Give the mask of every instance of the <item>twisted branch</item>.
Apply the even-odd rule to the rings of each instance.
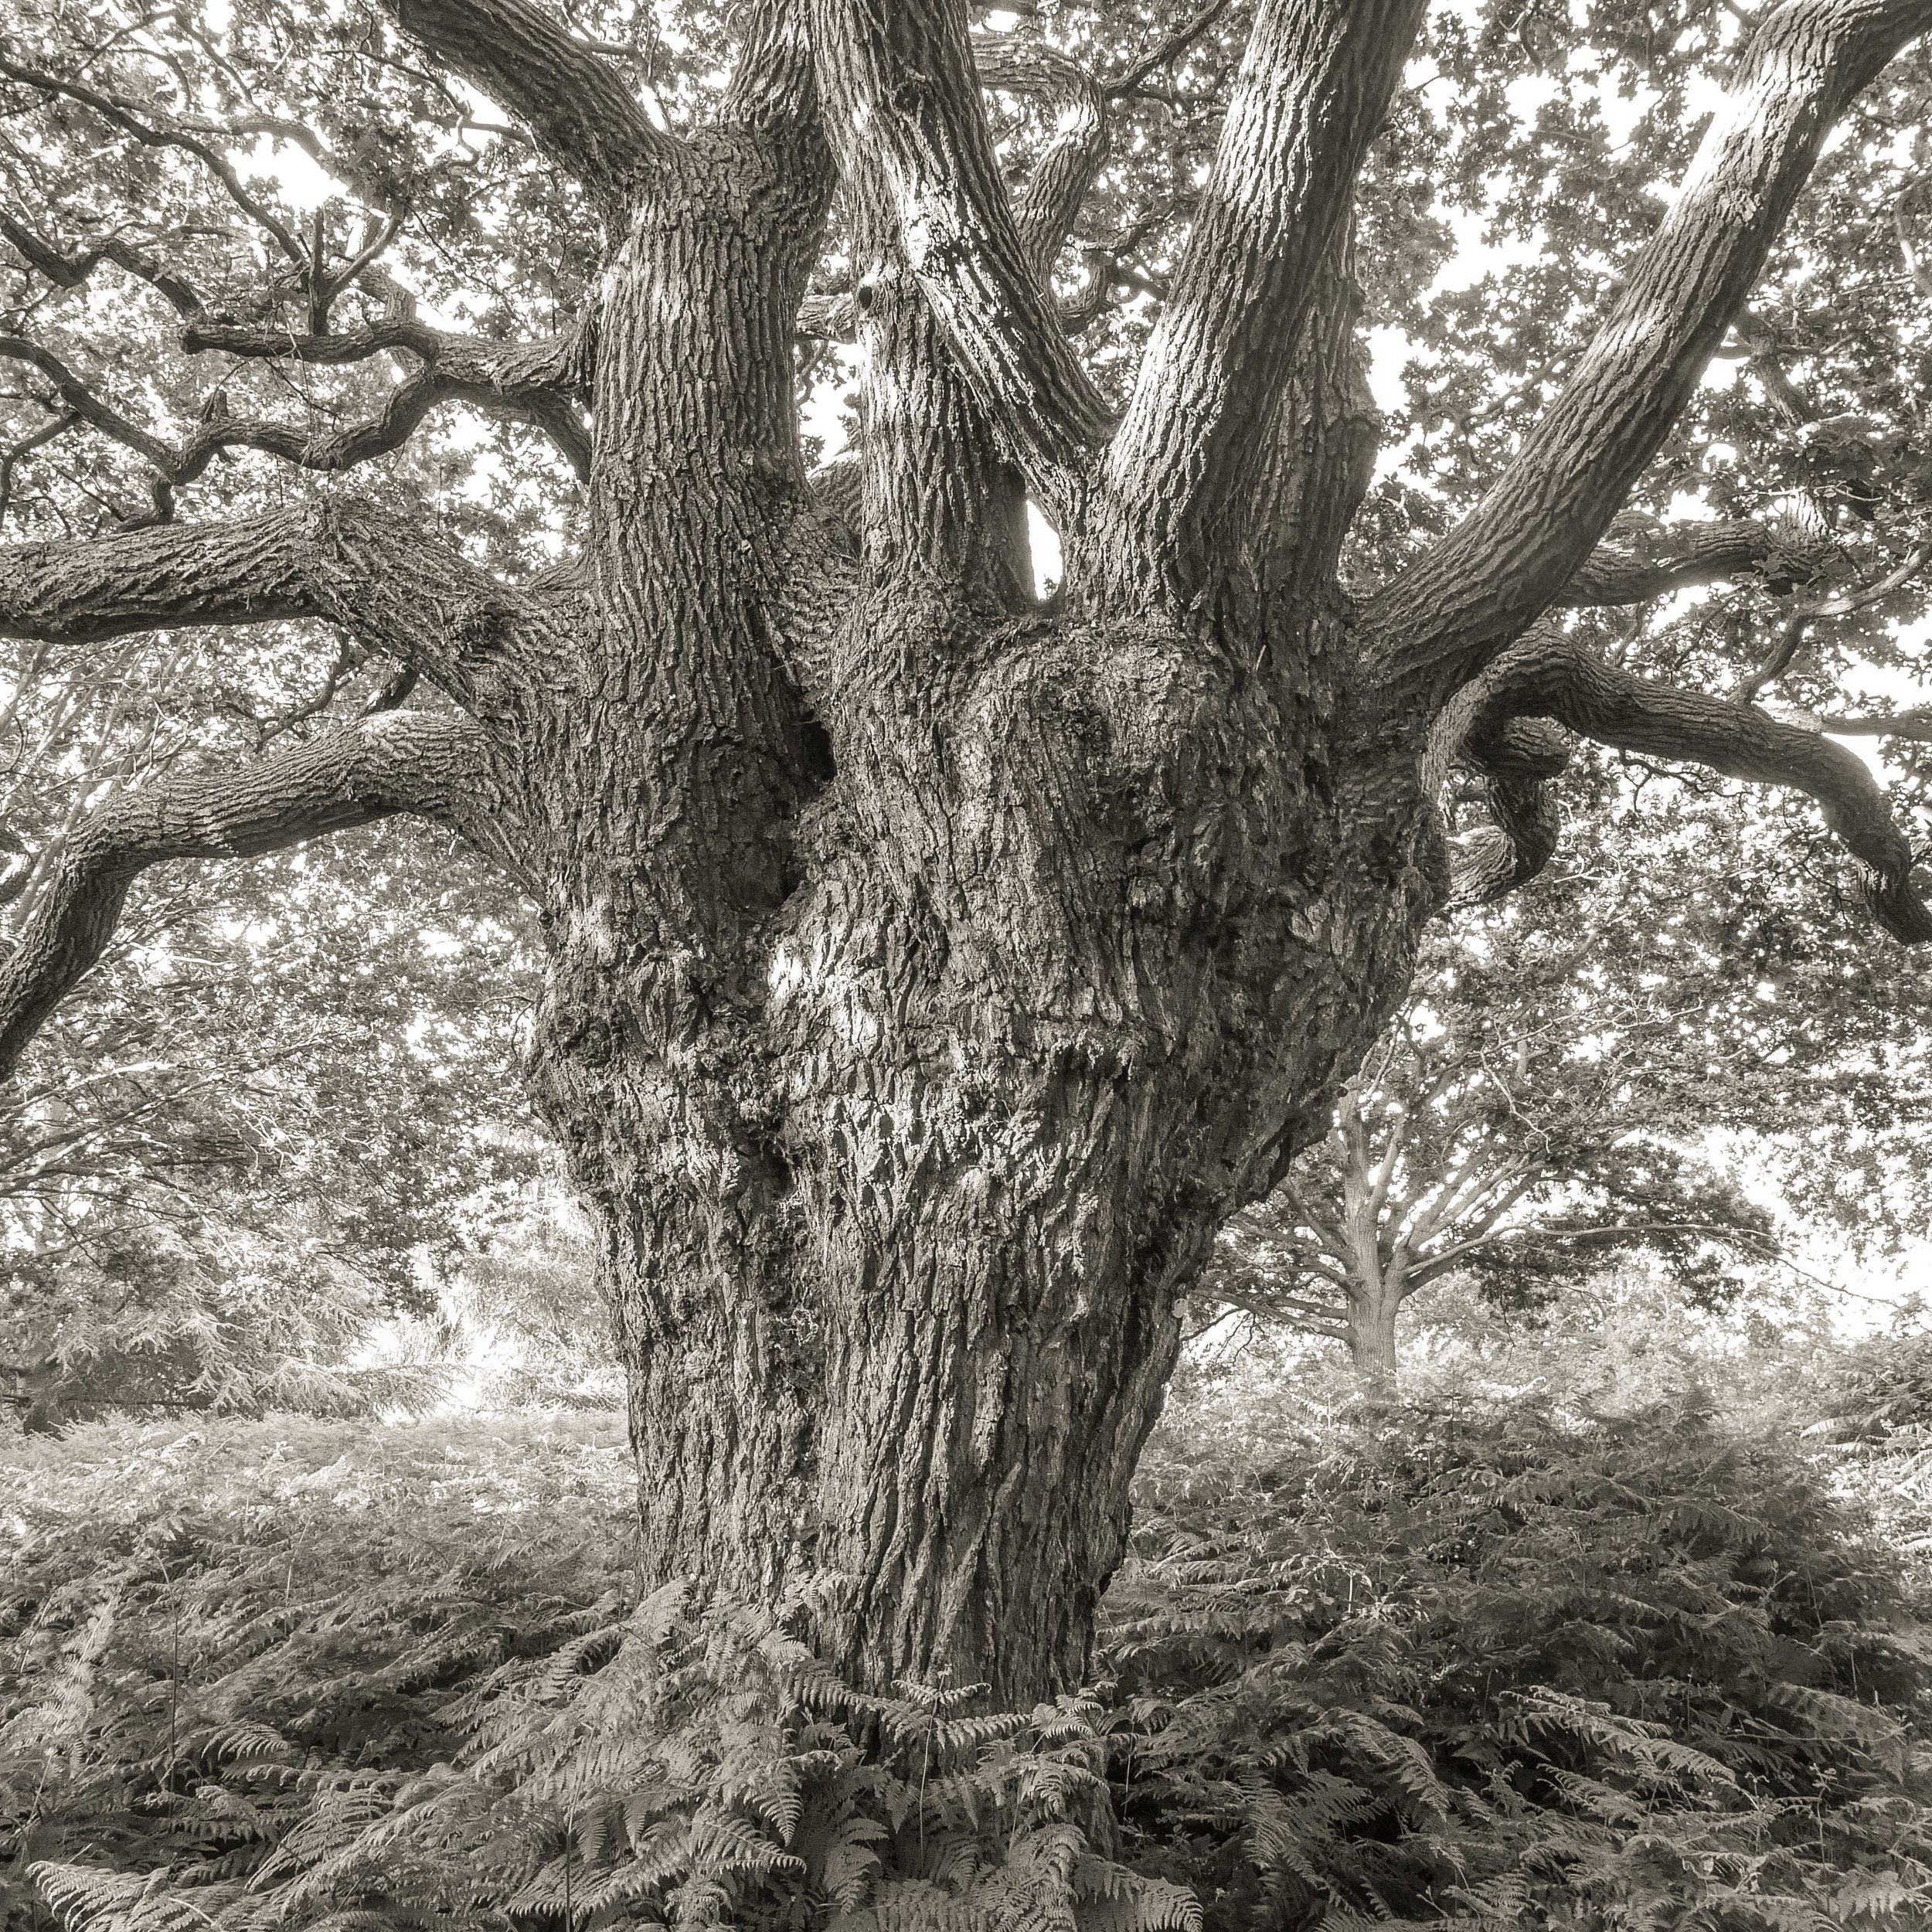
[[[1729,700],[1655,682],[1609,664],[1570,638],[1540,632],[1524,640],[1497,661],[1485,684],[1486,703],[1479,729],[1510,717],[1546,717],[1600,742],[1639,753],[1700,764],[1730,777],[1798,789],[1818,801],[1828,826],[1858,861],[1873,914],[1886,931],[1907,944],[1932,940],[1932,914],[1912,880],[1914,855],[1894,820],[1884,794],[1862,760],[1822,735]]]
[[[0,970],[0,1080],[7,1078],[46,1015],[101,955],[114,932],[130,886],[144,869],[171,859],[253,856],[403,812],[446,819],[459,818],[488,767],[483,734],[472,721],[459,716],[396,713],[352,730],[331,733],[247,770],[174,776],[115,798],[82,822],[60,852],[27,927]]]

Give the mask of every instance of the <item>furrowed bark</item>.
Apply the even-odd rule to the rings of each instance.
[[[473,810],[488,766],[483,733],[467,718],[396,713],[349,730],[334,732],[247,770],[175,775],[116,798],[82,821],[60,852],[18,943],[0,964],[0,1080],[6,1080],[41,1022],[107,947],[132,882],[148,867],[176,859],[253,856],[403,812],[461,822]]]
[[[526,0],[386,0],[399,25],[453,72],[459,73],[524,122],[555,162],[579,178],[618,219],[638,191],[675,157],[679,144],[653,126],[643,107],[610,62],[572,39],[561,22]]]
[[[1838,114],[1906,42],[1932,25],[1929,0],[1793,0],[1773,11],[1757,32],[1673,207],[1637,258],[1604,324],[1519,452],[1466,520],[1372,601],[1364,618],[1398,709],[1424,721],[1490,657],[1526,629],[1577,574],[1663,440],[1744,301]]]
[[[1352,184],[1382,119],[1424,12],[1423,0],[1379,0],[1347,6],[1333,0],[1269,0],[1260,9],[1197,217],[1122,423],[1107,450],[1076,573],[1092,582],[1094,594],[1125,605],[1187,607],[1227,564],[1227,532],[1242,531],[1271,427],[1328,261],[1348,219]]]
[[[1071,232],[1090,187],[1106,161],[1110,145],[1108,94],[1097,77],[1073,58],[1043,43],[1010,37],[981,37],[972,44],[979,80],[985,88],[1035,97],[1053,109],[1056,122],[1054,136],[1012,200],[1013,223],[1024,252],[1042,288],[1049,290],[1054,264]]]
[[[1180,1342],[1178,1311],[1222,1223],[1332,1128],[1336,1098],[1399,999],[1449,870],[1413,721],[1355,704],[1356,621],[1335,558],[1373,455],[1345,253],[1349,183],[1401,63],[1421,0],[1269,0],[1165,339],[1141,384],[1147,473],[1124,457],[1117,509],[1069,533],[1117,546],[1067,599],[1037,603],[1026,565],[1024,459],[1051,506],[1076,502],[1094,420],[1045,297],[1041,254],[1006,211],[954,0],[811,0],[827,131],[843,157],[865,376],[862,492],[801,475],[794,384],[801,298],[832,186],[796,12],[760,7],[718,120],[628,159],[599,153],[614,73],[516,0],[402,0],[430,43],[471,66],[598,182],[608,230],[590,373],[594,423],[580,564],[512,593],[360,509],[0,553],[0,626],[80,641],[161,624],[311,614],[372,631],[464,696],[512,783],[549,961],[532,1071],[594,1223],[639,1454],[642,1574],[781,1606],[812,1579],[819,1650],[870,1689],[947,1677],[1012,1708],[1085,1679],[1098,1598],[1124,1548],[1133,1469]],[[1470,700],[1451,749],[1501,776],[1530,726]],[[1371,1219],[1389,1219],[1388,1165],[1367,1183]]]
[[[1774,720],[1754,708],[1648,681],[1604,662],[1567,638],[1538,634],[1526,639],[1496,663],[1486,725],[1511,716],[1552,718],[1580,734],[1621,749],[1704,765],[1724,775],[1803,791],[1820,803],[1827,825],[1859,862],[1873,914],[1891,935],[1910,944],[1932,940],[1932,915],[1912,879],[1915,858],[1877,784],[1860,758],[1818,733]]]
[[[1764,526],[1747,520],[1730,520],[1708,524],[1634,531],[1622,538],[1614,536],[1599,544],[1553,602],[1565,607],[1621,607],[1644,603],[1677,590],[1765,571],[1778,548],[1774,533]],[[1802,560],[1791,560],[1794,569],[1808,577],[1811,567]]]
[[[961,0],[816,0],[812,19],[829,129],[848,183],[896,230],[897,250],[981,407],[995,423],[1033,491],[1057,521],[1067,516],[1077,481],[1107,426],[1106,410],[1059,328],[1049,298],[1015,228],[1001,180],[976,80]],[[885,262],[866,265],[874,289]]]
[[[1266,451],[1253,502],[1244,512],[1250,566],[1264,603],[1278,623],[1288,624],[1334,599],[1337,562],[1350,526],[1372,482],[1383,427],[1368,383],[1368,358],[1356,333],[1362,297],[1353,276],[1352,222],[1345,226],[1313,290],[1308,325],[1277,408],[1274,434]],[[1301,641],[1281,638],[1276,648],[1292,649]]]
[[[823,131],[807,19],[808,0],[757,0],[749,8],[740,59],[723,104],[721,119],[764,137],[775,136],[809,144],[809,155],[801,158],[801,165],[824,165]]]

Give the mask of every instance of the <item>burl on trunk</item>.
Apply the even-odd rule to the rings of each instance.
[[[417,668],[445,702],[328,733],[241,777],[179,777],[117,800],[76,832],[0,977],[5,1061],[105,944],[130,881],[156,860],[264,849],[399,811],[451,822],[539,903],[552,969],[534,1061],[539,1097],[593,1209],[628,1370],[649,1569],[774,1603],[808,1594],[828,1652],[869,1685],[941,1673],[1018,1702],[1077,1681],[1128,1526],[1129,1481],[1177,1351],[1176,1308],[1221,1223],[1328,1128],[1335,1096],[1406,986],[1419,928],[1453,889],[1437,794],[1452,761],[1486,780],[1497,828],[1464,853],[1464,890],[1507,890],[1546,859],[1558,727],[1811,791],[1864,869],[1881,919],[1905,938],[1932,932],[1883,800],[1858,760],[1752,709],[1644,682],[1538,621],[1617,561],[1594,549],[1738,308],[1837,114],[1932,13],[1930,0],[1795,0],[1767,18],[1695,170],[1545,420],[1463,526],[1371,597],[1344,594],[1337,560],[1374,457],[1349,271],[1352,188],[1417,29],[1422,0],[1262,0],[1193,227],[1124,409],[1111,410],[1076,355],[1049,273],[1107,151],[1107,87],[1063,57],[970,37],[963,0],[819,0],[755,7],[736,75],[708,125],[667,134],[600,57],[528,0],[392,0],[420,52],[498,99],[587,189],[607,239],[596,311],[556,342],[510,348],[400,332],[460,397],[547,426],[587,477],[577,567],[510,584],[367,502],[0,551],[0,625],[15,635],[97,639],[163,624],[318,616]],[[856,458],[808,478],[800,462],[792,352],[801,319],[854,336],[864,362]],[[1009,84],[1062,87],[1076,110],[1024,184],[1000,179],[975,54]],[[148,458],[183,485],[227,444],[276,447],[264,425],[217,421]],[[196,311],[192,343],[236,355],[302,352],[287,330]],[[1041,601],[1025,546],[1029,495],[1063,535],[1066,582]],[[808,295],[834,186],[842,186],[850,293]]]

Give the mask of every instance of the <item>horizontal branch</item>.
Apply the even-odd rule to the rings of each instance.
[[[653,126],[643,106],[607,60],[571,36],[561,22],[526,0],[384,0],[400,27],[448,69],[464,77],[525,123],[550,158],[584,182],[611,213],[626,206],[653,172],[668,163],[679,145]]]
[[[1735,520],[1662,528],[1607,539],[1596,548],[1554,601],[1563,607],[1625,606],[1643,603],[1677,590],[1708,584],[1760,570],[1774,555],[1774,538],[1767,527],[1749,520]]]
[[[1913,882],[1913,855],[1876,781],[1861,759],[1825,736],[1726,699],[1651,682],[1603,661],[1570,638],[1539,632],[1515,647],[1495,665],[1489,716],[1545,716],[1599,742],[1640,753],[1702,764],[1728,776],[1801,790],[1820,803],[1827,825],[1859,862],[1874,916],[1892,935],[1910,944],[1932,940],[1932,915]]]
[[[1832,735],[1889,736],[1920,743],[1932,743],[1932,708],[1920,708],[1889,715],[1821,716],[1813,720],[1818,730]]]
[[[173,859],[253,856],[402,812],[451,817],[485,770],[483,733],[468,718],[402,713],[323,736],[248,770],[172,776],[114,798],[80,824],[60,852],[19,940],[0,967],[0,1079],[9,1078],[22,1050],[54,1006],[98,959],[112,935],[130,886],[144,869]]]
[[[572,369],[569,338],[533,345],[486,348],[464,341],[404,341],[408,325],[376,325],[343,338],[301,336],[209,321],[189,326],[182,339],[191,353],[208,349],[264,358],[276,354],[332,364],[361,361],[382,347],[406,347],[431,359],[393,388],[376,416],[346,427],[322,430],[265,418],[230,417],[219,406],[178,445],[156,436],[121,414],[55,352],[26,338],[0,331],[0,358],[32,366],[47,381],[65,408],[97,432],[141,455],[171,490],[196,481],[223,451],[256,449],[300,468],[326,474],[338,472],[400,448],[434,409],[448,403],[464,403],[491,414],[526,421],[549,434],[580,478],[588,477],[590,441],[563,387]]]
[[[1835,121],[1903,45],[1932,25],[1932,0],[1791,0],[1773,10],[1755,34],[1673,207],[1636,257],[1607,316],[1518,454],[1465,521],[1372,600],[1365,615],[1398,705],[1424,718],[1555,601],[1579,572],[1668,434],[1757,278]],[[1426,687],[1417,703],[1403,694],[1416,682]]]
[[[88,540],[0,546],[0,635],[79,645],[185,624],[234,625],[311,617],[339,624],[382,653],[418,666],[458,701],[472,707],[520,639],[530,616],[517,594],[498,585],[425,528],[360,504],[336,502],[207,525],[170,525]]]

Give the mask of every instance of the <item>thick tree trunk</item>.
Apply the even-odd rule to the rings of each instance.
[[[1232,1206],[1259,1193],[1325,1122],[1328,1092],[1384,1019],[1432,886],[1433,842],[1417,811],[1369,872],[1325,789],[1311,785],[1302,728],[1252,647],[1209,655],[1185,640],[1005,620],[903,594],[854,607],[835,650],[925,658],[927,675],[874,682],[875,699],[827,723],[838,773],[795,817],[791,886],[711,987],[679,988],[614,889],[549,921],[560,961],[539,1066],[551,1112],[603,1223],[604,1267],[631,1372],[649,1573],[778,1602],[810,1589],[829,1652],[867,1684],[942,1674],[1020,1703],[1080,1680],[1100,1594],[1124,1550],[1131,1477],[1179,1345],[1175,1305]],[[1378,954],[1389,971],[1362,978],[1346,963]]]
[[[1351,1294],[1348,1305],[1348,1343],[1353,1368],[1365,1386],[1374,1390],[1391,1388],[1399,1376],[1400,1365],[1396,1341],[1396,1322],[1402,1298],[1379,1284]]]

